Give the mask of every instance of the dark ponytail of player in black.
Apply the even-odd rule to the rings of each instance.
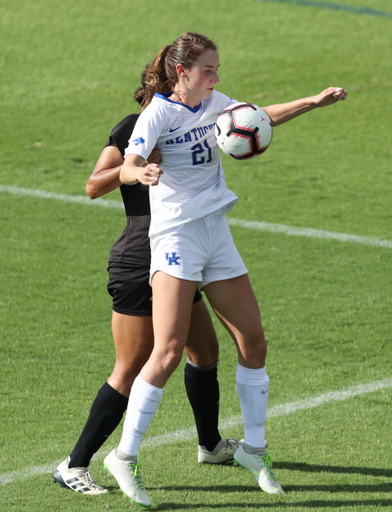
[[[145,81],[146,71],[147,67],[146,67],[143,72],[141,78],[141,87],[140,87],[135,91],[134,96],[134,101],[138,103],[141,107],[145,108],[146,105],[147,107],[147,93],[145,85]]]

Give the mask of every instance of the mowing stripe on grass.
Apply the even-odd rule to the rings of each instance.
[[[344,401],[356,396],[392,387],[392,378],[387,378],[369,383],[350,387],[344,390],[326,393],[314,397],[310,397],[281,405],[273,406],[268,409],[268,418],[284,416],[300,411],[337,401]],[[169,444],[178,441],[185,441],[197,437],[195,426],[190,428],[178,430],[173,432],[152,437],[146,437],[143,443],[143,448],[152,448]],[[31,477],[53,472],[54,470],[61,461],[57,461],[46,465],[29,467],[0,475],[0,484],[5,484]],[[238,426],[242,424],[242,417],[238,415],[220,421],[220,428],[225,429]],[[111,449],[102,450],[95,455],[94,459],[100,458],[108,453]]]
[[[234,218],[228,219],[230,225],[250,229],[294,236],[315,238],[330,239],[342,242],[374,246],[392,249],[392,241],[381,238],[373,238],[355,235],[308,228],[300,228],[278,224],[270,223],[263,221],[250,221]],[[82,204],[90,206],[94,206],[124,210],[123,203],[119,201],[99,199],[92,200],[84,196],[75,196],[64,194],[59,194],[38,190],[34,190],[10,186],[0,186],[0,192],[27,196]]]
[[[338,10],[367,15],[383,17],[388,17],[392,18],[392,13],[385,11],[380,11],[370,8],[363,7],[338,4],[327,2],[311,0],[259,0],[257,1],[267,2],[286,3],[304,6],[316,7],[321,8],[333,10]]]

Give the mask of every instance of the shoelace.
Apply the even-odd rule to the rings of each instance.
[[[127,465],[132,474],[133,477],[135,482],[135,486],[139,489],[141,490],[145,490],[145,487],[142,481],[141,470],[140,472],[141,467],[141,463],[128,463]]]
[[[241,442],[234,438],[226,438],[226,442],[227,442],[229,446],[225,449],[227,450],[230,446],[230,448],[238,448],[240,446]]]
[[[97,488],[99,487],[97,483],[94,479],[89,471],[88,471],[83,475],[84,477],[85,483],[88,487],[93,488]]]
[[[257,458],[261,461],[266,473],[271,480],[275,481],[277,480],[275,476],[272,471],[272,467],[273,465],[272,460],[269,454],[268,453],[264,455],[258,455]]]

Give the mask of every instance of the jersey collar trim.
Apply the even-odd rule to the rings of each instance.
[[[201,107],[201,103],[195,107],[193,108],[186,105],[182,103],[171,100],[168,98],[174,93],[172,92],[168,92],[166,93],[155,93],[156,97],[168,102],[180,105],[186,108],[192,112],[195,113],[199,111]]]

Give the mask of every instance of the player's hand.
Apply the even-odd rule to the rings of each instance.
[[[140,167],[137,176],[137,180],[144,185],[153,186],[158,185],[160,176],[163,174],[163,170],[157,164],[153,163],[149,163],[146,167]]]
[[[160,165],[162,161],[162,158],[158,148],[155,145],[155,147],[147,159],[147,160],[144,165],[146,166],[147,165],[152,163]]]
[[[339,101],[347,99],[348,92],[342,88],[336,87],[330,87],[322,92],[314,98],[317,107],[323,107],[331,105]]]

